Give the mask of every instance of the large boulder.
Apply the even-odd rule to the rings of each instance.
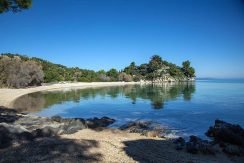
[[[214,141],[215,141],[219,143],[223,142],[224,143],[228,143],[244,147],[244,129],[239,125],[232,124],[219,120],[215,120],[215,122],[214,126],[211,126],[206,133],[206,135],[214,139]]]
[[[79,130],[81,130],[87,128],[87,126],[85,120],[80,118],[81,119],[72,119],[66,120],[66,121],[62,127],[62,131],[61,134],[72,134],[78,131]]]
[[[40,117],[36,119],[32,125],[33,126],[37,126],[35,127],[33,133],[38,137],[42,135],[43,137],[52,136],[60,134],[71,134],[83,129],[87,128],[86,122],[84,119],[80,118],[62,118],[59,116],[54,116],[50,118],[42,118]],[[26,125],[26,122],[25,123]],[[33,125],[34,124],[36,125]]]

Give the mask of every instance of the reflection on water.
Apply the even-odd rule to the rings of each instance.
[[[168,101],[177,99],[179,97],[183,97],[183,99],[187,101],[191,100],[192,95],[195,91],[195,82],[189,82],[187,83],[180,83],[176,84],[168,83],[153,85],[130,85],[115,87],[92,88],[86,89],[70,89],[59,91],[51,91],[39,92],[26,95],[21,97],[14,102],[14,107],[18,108],[22,111],[31,112],[36,112],[40,111],[44,108],[48,108],[56,104],[61,104],[65,102],[71,102],[78,103],[82,100],[94,99],[98,96],[102,97],[106,97],[108,96],[113,99],[120,97],[124,97],[130,99],[132,104],[136,104],[138,99],[146,100],[150,101],[153,109],[160,109],[164,108],[164,104]]]

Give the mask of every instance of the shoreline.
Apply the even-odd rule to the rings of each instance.
[[[187,143],[183,138],[171,139],[157,135],[158,129],[150,130],[150,123],[135,122],[126,124],[126,126],[122,126],[118,129],[111,129],[108,126],[116,121],[108,117],[83,119],[84,118],[63,118],[56,116],[49,118],[20,113],[16,110],[0,107],[0,156],[1,154],[0,162],[67,162],[118,162],[118,161],[131,163],[138,162],[190,162],[194,163],[217,162],[221,162],[236,163],[243,162],[244,158],[242,152],[244,143],[241,134],[244,130],[239,126],[234,124],[230,124],[220,120],[216,120],[214,125],[210,127],[207,132],[211,138],[212,136],[214,141],[209,141],[201,139],[195,136],[190,136],[190,139]],[[221,137],[217,136],[220,132]]]
[[[93,82],[89,83],[82,82],[78,82],[74,83],[65,83],[59,84],[61,83],[35,87],[18,89],[4,88],[0,88],[0,106],[11,108],[14,101],[18,98],[24,95],[31,93],[43,91],[53,90],[57,90],[67,88],[76,88],[80,89],[93,88],[101,87],[114,86],[121,86],[128,85],[141,84],[141,82]]]

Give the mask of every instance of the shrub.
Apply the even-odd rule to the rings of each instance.
[[[131,75],[126,74],[126,73],[123,72],[119,74],[118,77],[119,81],[131,82],[133,80]]]
[[[40,65],[33,61],[22,61],[20,57],[16,56],[12,58],[11,58],[7,56],[1,56],[0,59],[0,82],[1,86],[4,86],[16,88],[21,88],[29,86],[35,86],[40,85],[42,84],[44,75]]]

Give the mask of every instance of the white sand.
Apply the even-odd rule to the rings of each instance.
[[[14,100],[15,100],[19,97],[24,95],[27,94],[35,92],[50,90],[54,90],[66,88],[77,88],[82,89],[94,87],[116,86],[120,86],[132,84],[139,84],[139,82],[97,82],[87,83],[81,82],[77,82],[75,83],[70,83],[58,84],[54,84],[46,86],[42,86],[30,88],[18,89],[12,89],[6,88],[0,89],[0,106],[11,107]]]

